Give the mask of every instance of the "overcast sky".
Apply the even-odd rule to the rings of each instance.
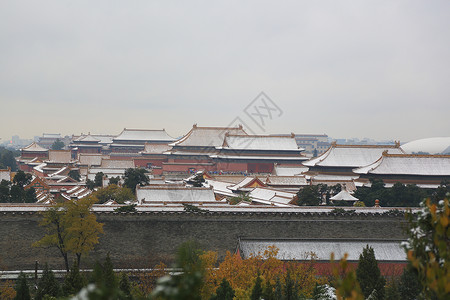
[[[196,123],[200,126],[225,126],[238,117],[256,133],[325,133],[335,138],[365,137],[406,141],[420,138],[450,135],[450,1],[147,1],[5,1],[0,1],[0,137],[4,140],[15,134],[27,138],[44,133],[79,134],[83,132],[118,134],[124,127],[131,128],[165,129],[174,137],[184,134]],[[261,131],[243,111],[261,91],[265,92],[281,110]]]

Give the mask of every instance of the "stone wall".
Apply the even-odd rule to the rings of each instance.
[[[91,263],[97,259],[103,259],[109,252],[116,268],[137,268],[150,267],[161,260],[170,264],[178,246],[186,240],[197,240],[205,250],[218,251],[221,258],[228,251],[235,251],[239,237],[276,239],[283,238],[357,239],[405,239],[405,218],[400,214],[337,214],[315,213],[234,213],[216,212],[212,213],[164,212],[150,212],[148,213],[97,213],[98,220],[104,224],[104,234],[100,236],[100,242],[88,257],[84,258],[82,267],[91,267]],[[2,267],[10,270],[33,269],[35,260],[41,263],[48,262],[52,268],[63,268],[61,256],[56,249],[31,248],[31,244],[41,238],[45,233],[38,225],[40,214],[35,212],[21,213],[8,212],[0,215],[0,255]]]

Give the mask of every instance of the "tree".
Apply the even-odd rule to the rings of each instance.
[[[51,149],[54,150],[62,150],[65,146],[64,141],[63,143],[60,139],[56,139],[54,143],[51,145]]]
[[[48,268],[48,264],[45,264],[45,265],[42,276],[38,284],[35,300],[41,300],[46,298],[49,296],[56,297],[60,296],[61,292],[60,286],[54,275],[54,273]]]
[[[21,170],[19,170],[16,174],[13,179],[13,183],[19,186],[23,187],[27,185],[31,182],[32,176],[32,175]]]
[[[75,295],[76,294],[84,287],[86,283],[84,278],[81,275],[76,261],[75,260],[70,271],[66,276],[63,285],[62,289],[65,296]]]
[[[0,149],[3,151],[0,151],[0,168],[5,168],[10,167],[12,172],[17,170],[17,163],[14,157],[14,155],[12,151],[2,148]]]
[[[322,201],[321,196],[318,189],[318,186],[306,186],[300,190],[297,194],[298,198],[298,205],[303,206],[315,206],[319,205]]]
[[[182,299],[201,300],[201,288],[203,284],[203,279],[205,274],[205,270],[200,257],[202,252],[196,242],[191,241],[184,243],[178,248],[176,258],[176,267],[182,269],[182,273],[170,276],[166,276],[159,279],[157,285],[152,294],[153,297],[165,299]]]
[[[103,172],[100,172],[96,173],[94,180],[94,186],[97,187],[102,187],[103,185],[103,180],[104,174]]]
[[[450,214],[449,201],[447,198],[433,204],[429,199],[421,203],[423,209],[418,211],[416,215],[408,214],[409,228],[408,227],[409,238],[403,245],[408,254],[408,258],[412,265],[417,270],[418,278],[422,287],[422,293],[425,298],[432,299],[448,299],[450,296],[450,276],[450,250]]]
[[[400,298],[406,300],[412,300],[417,299],[422,289],[421,281],[420,283],[417,270],[409,263],[403,272],[400,278],[400,281],[398,289],[401,296]]]
[[[75,169],[73,169],[69,171],[68,176],[78,182],[80,181],[81,177],[79,170]]]
[[[86,182],[86,187],[91,190],[94,190],[95,186],[95,182],[89,179],[87,179]]]
[[[367,245],[363,250],[359,258],[358,265],[356,272],[357,279],[360,285],[361,289],[363,293],[366,298],[376,289],[377,299],[384,299],[384,288],[386,281],[381,275],[375,256],[373,248]]]
[[[149,178],[146,174],[146,170],[141,168],[130,168],[125,171],[124,178],[124,186],[130,189],[135,193],[136,187],[139,183],[140,187],[149,183]]]
[[[223,278],[221,283],[220,285],[216,290],[216,294],[212,296],[210,300],[233,300],[234,296],[235,296],[235,292],[228,281],[227,282],[226,278]]]
[[[262,285],[262,280],[259,273],[258,272],[258,276],[256,278],[255,283],[253,287],[250,299],[253,300],[259,300],[261,299],[263,294]]]
[[[10,192],[11,182],[6,180],[2,180],[0,183],[0,203],[9,203],[10,201]]]
[[[116,185],[112,184],[111,184],[107,186],[108,187],[98,189],[98,190],[93,193],[94,194],[92,195],[98,199],[98,203],[102,204],[110,200],[112,200],[120,204],[124,204],[127,201],[133,201],[135,200],[135,196],[131,190],[132,189],[130,189],[126,187],[120,187]]]
[[[31,298],[28,284],[26,275],[22,272],[20,272],[20,273],[17,280],[15,288],[16,292],[15,300],[30,300]]]
[[[114,177],[111,177],[109,180],[109,185],[116,184],[114,185],[119,185],[120,179],[120,177],[118,176]]]
[[[40,225],[45,228],[46,234],[42,239],[33,244],[33,246],[42,247],[56,247],[60,252],[64,260],[67,272],[69,272],[68,253],[76,255],[78,268],[80,265],[81,257],[91,251],[98,242],[98,235],[103,233],[103,224],[97,222],[95,214],[91,210],[92,205],[95,203],[96,199],[90,196],[75,202],[71,201],[60,203],[54,205],[44,212]]]
[[[125,273],[121,273],[119,283],[119,288],[123,295],[125,299],[132,299],[131,292],[131,287],[129,279],[127,274]]]

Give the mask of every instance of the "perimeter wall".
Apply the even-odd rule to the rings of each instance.
[[[100,242],[88,257],[82,258],[82,268],[90,268],[93,261],[104,258],[108,252],[116,268],[141,268],[150,267],[161,261],[170,265],[177,247],[186,240],[197,240],[204,249],[218,251],[220,258],[228,251],[235,252],[239,237],[276,239],[283,238],[355,239],[368,239],[397,240],[406,238],[404,228],[406,224],[402,213],[368,214],[358,214],[352,213],[338,214],[316,213],[236,213],[214,212],[197,213],[181,212],[150,212],[148,213],[97,213],[98,221],[104,223],[104,233],[100,237]],[[35,259],[41,264],[47,262],[53,268],[63,268],[62,258],[56,249],[32,248],[31,244],[43,236],[45,231],[37,225],[41,217],[37,212],[16,213],[6,212],[0,215],[0,267],[4,270],[34,269]]]

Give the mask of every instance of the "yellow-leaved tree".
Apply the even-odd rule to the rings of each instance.
[[[95,197],[86,197],[76,201],[70,201],[55,204],[44,212],[42,220],[40,222],[40,226],[44,228],[46,232],[45,236],[40,240],[33,244],[34,247],[56,247],[63,258],[66,269],[69,273],[69,254],[75,254],[78,268],[80,265],[81,257],[91,251],[98,242],[99,234],[103,233],[103,224],[98,222],[95,215],[91,210],[92,206],[97,200]]]

